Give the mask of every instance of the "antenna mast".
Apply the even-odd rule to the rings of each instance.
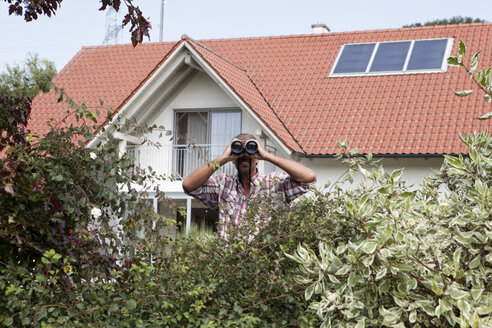
[[[160,23],[160,27],[159,42],[163,42],[163,37],[164,19],[164,10],[165,0],[161,0],[161,8]]]

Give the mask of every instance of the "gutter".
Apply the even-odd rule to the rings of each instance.
[[[373,154],[373,158],[444,158],[444,156],[458,156],[460,155],[466,157],[470,156],[464,153],[451,153],[449,154]],[[333,158],[341,154],[309,154],[298,152],[293,152],[293,155],[306,158]],[[353,155],[353,157],[364,157],[368,154],[356,154],[358,155]],[[348,157],[343,155],[342,155],[342,157]]]

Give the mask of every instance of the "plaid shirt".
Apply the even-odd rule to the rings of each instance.
[[[306,192],[310,184],[300,183],[296,182],[290,175],[285,172],[275,172],[265,175],[259,175],[258,172],[252,178],[251,187],[249,196],[245,196],[243,187],[239,180],[237,175],[219,175],[211,177],[206,183],[194,191],[187,193],[201,201],[206,205],[218,211],[219,213],[219,225],[218,230],[221,238],[227,239],[229,230],[240,223],[241,219],[245,216],[250,203],[259,196],[274,196],[279,198],[285,203],[289,203],[296,198]]]

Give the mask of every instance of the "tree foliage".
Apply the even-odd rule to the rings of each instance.
[[[131,41],[134,46],[142,42],[144,37],[149,37],[149,31],[151,28],[151,24],[143,15],[139,7],[134,5],[132,0],[100,0],[101,6],[99,10],[105,10],[109,7],[112,7],[117,13],[119,11],[122,3],[126,6],[127,12],[123,19],[122,26],[124,27],[128,25],[131,35]],[[63,0],[2,0],[9,4],[9,15],[14,14],[20,16],[24,15],[24,20],[27,22],[38,19],[39,15],[45,15],[49,17],[56,14],[56,12],[61,5]]]
[[[485,22],[485,20],[478,18],[467,17],[457,16],[453,16],[452,18],[446,19],[438,19],[431,21],[426,22],[422,24],[423,23],[415,23],[408,25],[402,26],[405,27],[418,27],[425,26],[446,25],[453,24],[468,23],[472,23]]]
[[[18,94],[23,94],[29,99],[33,99],[43,87],[47,86],[49,82],[53,79],[57,72],[54,63],[45,59],[39,59],[38,54],[30,54],[23,65],[6,65],[6,72],[0,73],[0,93],[5,95],[9,94],[13,97]]]
[[[148,184],[155,184],[153,176],[136,168],[127,156],[120,156],[117,146],[110,140],[95,149],[87,149],[84,142],[94,137],[93,122],[98,111],[92,112],[83,105],[77,105],[65,95],[60,96],[59,101],[67,101],[73,108],[64,120],[72,116],[81,124],[75,126],[53,121],[48,122],[52,127],[51,133],[42,138],[31,135],[26,127],[30,112],[30,98],[22,94],[11,95],[1,93],[0,97],[1,131],[0,144],[3,155],[0,161],[0,257],[1,321],[3,326],[40,326],[49,309],[44,302],[55,302],[62,308],[67,308],[64,301],[74,296],[73,301],[81,302],[81,287],[96,281],[109,281],[121,267],[125,265],[125,260],[131,261],[134,253],[143,252],[139,258],[148,262],[151,255],[140,248],[134,249],[132,241],[142,234],[143,227],[153,226],[159,229],[163,221],[156,217],[152,209],[145,201]],[[145,239],[138,244],[145,248],[160,238],[157,233],[147,237],[144,232]],[[61,90],[55,89],[57,93],[62,94]]]

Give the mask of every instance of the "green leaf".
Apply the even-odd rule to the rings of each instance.
[[[466,314],[468,314],[471,310],[471,308],[470,303],[463,299],[460,299],[458,302],[458,307],[461,311],[461,313]]]
[[[471,269],[473,269],[479,266],[481,262],[481,256],[480,255],[476,256],[469,264],[468,267]]]
[[[414,310],[412,310],[409,315],[409,319],[410,323],[415,323],[417,318],[417,312]]]
[[[471,90],[455,91],[453,89],[454,94],[459,97],[465,97],[473,93],[476,90]]]
[[[55,253],[51,259],[52,264],[53,263],[57,263],[62,256],[62,255],[57,253],[56,255]]]
[[[460,290],[454,287],[450,287],[449,290],[449,294],[453,299],[458,300],[462,298],[463,298],[468,295],[465,291]]]
[[[64,180],[64,177],[63,176],[59,174],[59,175],[54,176],[52,179],[52,180],[57,181],[59,182]]]
[[[477,118],[477,119],[482,120],[487,120],[491,118],[492,116],[492,112],[490,112],[482,116],[478,117]]]
[[[119,307],[120,306],[116,303],[112,303],[109,308],[110,313],[111,312],[115,312],[118,311]]]
[[[453,66],[459,67],[463,66],[463,63],[459,61],[458,57],[456,57],[450,56],[452,57],[448,57],[447,61],[448,65]]]
[[[312,297],[313,294],[315,289],[315,285],[314,284],[312,285],[307,288],[306,287],[305,294],[305,299],[308,300]]]
[[[474,300],[478,300],[482,294],[484,290],[483,288],[481,289],[471,289],[470,293],[472,297]]]
[[[409,279],[407,282],[407,288],[408,290],[412,290],[416,288],[417,286],[417,281],[414,279]]]
[[[369,178],[371,175],[371,173],[367,170],[362,167],[363,166],[358,165],[358,169],[364,176]]]
[[[476,69],[478,62],[480,54],[480,51],[478,51],[478,52],[474,54],[471,60],[470,68],[469,73],[469,77],[471,78]]]
[[[38,282],[42,282],[46,281],[46,277],[44,275],[40,274],[36,274],[36,279]]]
[[[365,318],[363,318],[359,320],[358,321],[355,327],[353,328],[365,328],[366,326],[365,322]]]
[[[137,302],[133,299],[131,299],[126,301],[126,308],[130,310],[134,310],[137,306]]]
[[[328,274],[328,277],[331,282],[335,284],[340,284],[340,282],[334,275],[330,274]]]
[[[479,157],[478,153],[474,148],[470,147],[469,152],[469,154],[474,163],[479,164]],[[478,179],[477,181],[479,181]]]
[[[461,247],[460,247],[456,249],[453,255],[453,260],[454,272],[455,277],[456,275],[456,274],[460,268],[460,260],[462,249]]]
[[[383,242],[387,242],[392,235],[392,230],[389,224],[386,224],[383,228],[379,230],[379,233],[383,241]]]
[[[454,167],[459,168],[461,169],[465,167],[461,158],[457,157],[445,156],[445,159],[448,164]]]
[[[355,286],[357,282],[357,278],[355,273],[353,272],[351,272],[348,278],[348,286],[353,287]]]
[[[466,54],[466,47],[465,43],[461,40],[459,42],[458,50],[458,54],[460,57],[464,57]]]
[[[366,240],[362,243],[361,247],[362,251],[366,253],[367,254],[372,254],[376,249],[378,245],[377,241],[370,240]]]
[[[395,182],[399,181],[402,175],[404,169],[399,169],[394,171],[393,171],[391,175],[391,179],[394,183]]]
[[[380,293],[384,293],[388,291],[390,287],[390,284],[388,280],[383,280],[379,285],[379,291]]]
[[[387,269],[386,267],[382,267],[377,273],[375,279],[375,280],[379,280],[383,278],[386,274],[387,273]]]

